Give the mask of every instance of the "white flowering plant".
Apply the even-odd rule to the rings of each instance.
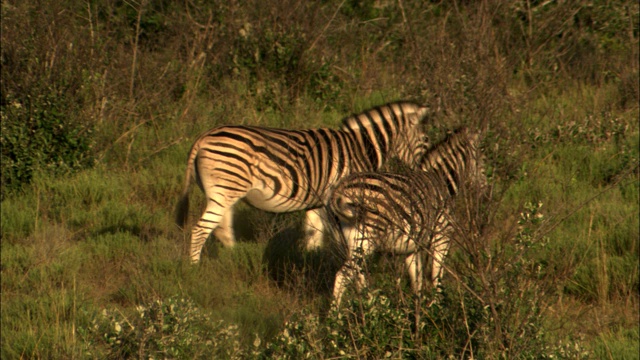
[[[244,358],[239,339],[238,326],[220,321],[213,321],[208,313],[197,306],[193,301],[183,298],[173,297],[166,300],[157,300],[148,305],[138,305],[132,315],[126,315],[118,309],[105,309],[93,318],[89,326],[80,330],[90,344],[102,346],[89,347],[88,355],[95,357],[102,357],[110,359],[163,359],[208,358],[240,359]]]

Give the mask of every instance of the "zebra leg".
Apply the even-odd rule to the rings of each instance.
[[[233,212],[234,207],[229,207],[222,217],[218,227],[213,230],[213,232],[217,239],[222,243],[224,247],[230,248],[234,246],[236,242],[234,232],[232,225],[234,210]]]
[[[333,306],[337,308],[340,306],[343,294],[350,282],[353,281],[357,291],[361,291],[367,284],[366,279],[362,273],[361,267],[355,261],[349,261],[345,263],[336,276],[333,294]]]
[[[356,290],[361,291],[367,285],[365,276],[362,272],[361,264],[367,256],[373,252],[373,248],[371,242],[365,238],[363,234],[351,226],[343,227],[343,233],[347,247],[347,260],[338,272],[335,278],[333,295],[334,299],[333,304],[335,307],[339,307],[346,287],[351,281],[355,280]],[[362,250],[358,252],[355,250]]]
[[[307,211],[305,220],[304,231],[306,243],[306,250],[309,251],[314,250],[318,248],[322,245],[323,239],[324,222],[326,218],[326,210],[323,208],[320,208]]]
[[[423,287],[423,266],[421,257],[419,253],[411,253],[405,260],[405,264],[407,268],[411,281],[412,288],[415,293],[418,294],[420,293]]]
[[[223,228],[230,225],[233,214],[232,207],[239,199],[239,197],[234,198],[222,198],[223,202],[217,202],[210,198],[207,203],[207,207],[197,224],[193,227],[191,239],[190,256],[192,263],[198,263],[200,259],[202,249],[211,232],[215,229],[222,223]],[[222,240],[225,246],[230,246],[231,243],[228,237]],[[222,234],[228,233],[229,228],[221,230]]]
[[[342,267],[337,274],[335,280],[334,284],[333,297],[333,303],[335,307],[339,307],[346,287],[358,272],[359,270],[354,262],[348,260]]]
[[[448,253],[450,245],[450,240],[448,235],[443,234],[432,244],[433,257],[431,278],[433,287],[437,289],[439,285],[443,270],[443,264],[444,260]]]

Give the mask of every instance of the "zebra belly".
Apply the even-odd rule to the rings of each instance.
[[[246,195],[244,199],[246,202],[259,209],[272,212],[288,212],[302,210],[306,210],[313,207],[314,204],[308,204],[296,199],[292,199],[282,195],[270,193],[266,193],[262,190],[256,189],[251,189]]]
[[[414,253],[417,249],[416,243],[406,235],[401,235],[388,240],[386,243],[385,250],[397,254],[407,254]]]
[[[414,253],[417,249],[416,242],[410,237],[397,229],[391,231],[387,231],[383,234],[372,234],[371,239],[374,243],[378,251],[380,251],[397,254],[407,254]]]

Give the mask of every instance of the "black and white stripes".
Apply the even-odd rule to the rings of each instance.
[[[364,278],[361,272],[359,256],[365,257],[374,251],[385,251],[406,256],[406,264],[414,291],[419,292],[423,285],[423,255],[429,255],[432,260],[431,282],[437,287],[442,271],[442,264],[450,246],[451,228],[451,202],[462,186],[472,183],[480,188],[486,187],[483,161],[478,149],[479,136],[461,127],[437,145],[429,149],[419,161],[421,170],[415,171],[408,169],[401,174],[368,172],[351,174],[340,181],[331,195],[328,206],[331,214],[339,220],[347,255],[345,264],[337,274],[334,287],[334,300],[339,304],[346,285],[355,278],[357,286],[364,286]]]
[[[339,180],[351,173],[379,170],[388,159],[395,156],[407,164],[417,164],[424,151],[426,138],[424,130],[427,108],[413,103],[397,102],[376,107],[344,119],[341,130],[331,129],[290,130],[244,126],[223,126],[212,129],[199,137],[193,145],[189,154],[183,193],[177,207],[176,220],[180,227],[184,225],[188,211],[188,190],[194,178],[207,197],[206,209],[192,231],[190,257],[193,262],[199,261],[203,245],[212,231],[225,246],[232,246],[235,242],[232,226],[233,205],[241,199],[258,208],[273,212],[307,211],[306,229],[311,235],[309,242],[312,246],[319,243],[322,236],[324,208],[331,190]]]

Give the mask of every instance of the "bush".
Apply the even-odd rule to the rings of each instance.
[[[247,77],[250,93],[258,99],[257,105],[258,111],[270,108],[277,109],[283,100],[291,102],[302,96],[306,95],[315,100],[327,103],[335,102],[339,96],[342,86],[342,82],[333,72],[331,59],[323,56],[317,57],[307,54],[310,50],[309,45],[309,38],[313,35],[300,28],[283,28],[278,24],[259,24],[260,28],[256,28],[250,23],[245,23],[233,41],[234,46],[227,61],[231,67],[231,72],[237,75],[241,74]]]
[[[506,16],[496,18],[497,23],[510,24],[511,30],[502,33],[501,47],[505,50],[516,47],[523,50],[516,52],[505,51],[510,61],[518,67],[530,81],[549,80],[563,75],[597,84],[619,76],[620,69],[633,59],[633,46],[637,47],[638,23],[632,20],[638,17],[638,2],[590,0],[581,2],[531,2],[519,1],[508,4],[498,2],[499,6],[509,7],[500,12]]]
[[[3,3],[1,74],[0,114],[1,126],[2,198],[10,191],[30,182],[35,172],[39,170],[50,170],[57,174],[89,167],[93,164],[93,122],[86,109],[92,105],[90,69],[95,72],[98,66],[85,66],[85,61],[92,60],[93,49],[86,39],[74,35],[82,32],[74,21],[73,9],[60,1],[36,5],[23,3],[15,6]]]
[[[348,299],[340,311],[333,309],[325,319],[304,310],[294,314],[274,341],[268,344],[262,355],[267,358],[279,358],[290,359],[307,358],[311,359],[324,358],[396,358],[417,352],[412,336],[411,308],[404,306],[399,306],[380,289],[364,289],[360,297]]]
[[[89,348],[89,355],[117,359],[143,359],[172,358],[176,359],[199,358],[243,359],[243,353],[240,348],[238,327],[234,325],[225,325],[222,321],[216,322],[212,321],[209,315],[188,299],[174,297],[164,301],[158,300],[147,306],[138,306],[134,316],[127,316],[116,310],[104,310],[93,319],[90,326],[81,330],[89,345],[101,345],[105,350],[105,354],[97,354],[93,348]]]
[[[3,199],[6,191],[17,189],[23,184],[29,183],[33,177],[35,172],[41,169],[52,171],[56,173],[63,173],[92,166],[94,160],[92,152],[92,125],[75,122],[69,115],[70,108],[63,93],[49,88],[48,92],[20,99],[3,96],[0,112],[2,123],[0,142],[2,149],[1,157],[2,167],[1,177]]]
[[[476,254],[468,253],[452,261],[451,267],[460,270],[455,278],[450,278],[439,292],[426,293],[417,298],[397,289],[392,280],[381,287],[364,289],[360,296],[348,297],[339,311],[334,309],[325,317],[303,310],[293,315],[285,325],[284,329],[262,353],[262,357],[291,359],[360,358],[426,359],[435,358],[521,358],[525,359],[582,358],[588,355],[577,343],[556,341],[549,337],[543,324],[545,305],[552,294],[546,286],[548,282],[544,277],[547,270],[539,257],[547,242],[537,231],[543,219],[540,209],[541,204],[527,204],[519,220],[520,230],[507,240],[498,240],[494,248],[483,254],[483,249]]]

